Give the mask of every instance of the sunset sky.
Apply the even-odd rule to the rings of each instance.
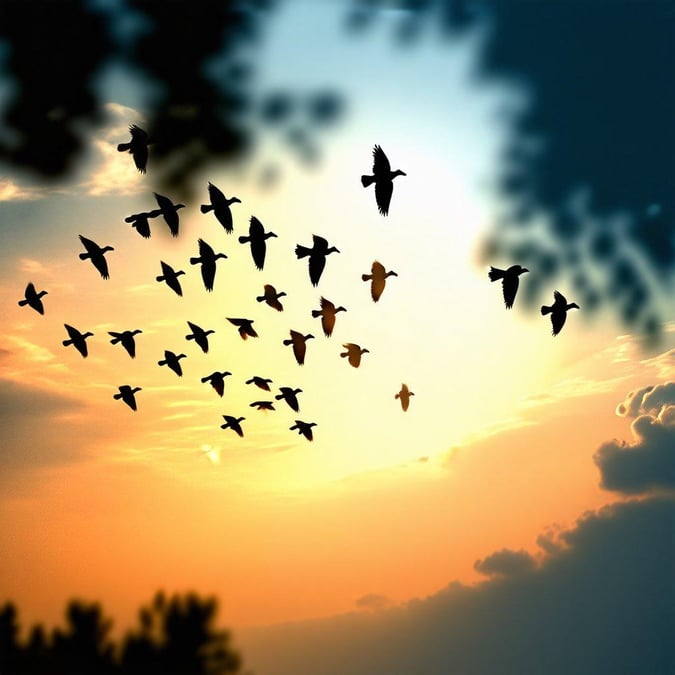
[[[487,597],[497,583],[527,584],[528,573],[554,588],[561,551],[585,551],[589,529],[610,521],[617,529],[631,509],[650,509],[660,547],[674,531],[675,317],[673,269],[652,271],[649,258],[626,238],[621,245],[649,278],[662,329],[659,343],[647,345],[610,301],[588,312],[570,271],[548,278],[529,262],[513,310],[505,310],[499,284],[489,282],[487,270],[526,261],[499,254],[487,259],[482,248],[510,207],[498,188],[498,165],[510,138],[512,116],[537,101],[525,77],[482,77],[478,66],[490,31],[484,27],[447,40],[427,25],[424,39],[402,47],[391,35],[406,11],[384,2],[376,23],[363,34],[346,31],[347,2],[318,3],[282,1],[266,23],[256,59],[259,92],[337,90],[346,103],[340,120],[320,132],[315,163],[302,162],[284,139],[304,113],[285,130],[260,126],[251,156],[237,164],[214,165],[194,179],[195,192],[180,212],[180,236],[172,239],[161,219],[151,220],[152,238],[143,240],[123,218],[155,208],[152,145],[147,174],[138,174],[129,155],[115,151],[131,124],[145,125],[141,87],[112,70],[99,84],[107,100],[105,121],[92,132],[86,158],[73,176],[46,184],[6,163],[0,170],[0,429],[0,598],[16,601],[23,623],[60,623],[64,605],[72,596],[101,601],[120,631],[131,625],[138,607],[160,589],[218,595],[222,624],[242,632],[245,658],[257,673],[332,673],[315,654],[303,671],[301,626],[287,641],[250,627],[326,618],[317,631],[330,643],[332,616],[367,622],[375,644],[384,635],[371,625],[381,615],[385,632],[419,611],[428,620],[434,603],[457,602],[469,616],[470,589]],[[396,178],[389,217],[378,214],[373,189],[362,189],[359,176],[370,173],[375,143],[408,175]],[[306,262],[293,254],[296,244],[310,245],[314,233],[341,250],[329,257],[318,288],[310,284]],[[212,215],[200,213],[209,180],[242,203],[233,205],[234,233],[228,236]],[[238,243],[253,215],[279,236],[268,240],[264,271],[256,271],[248,247]],[[214,292],[205,292],[197,267],[189,264],[201,237],[228,258],[218,261]],[[555,339],[538,305],[552,303],[555,288],[580,305]],[[79,234],[116,249],[107,254],[111,279],[103,280],[88,261],[80,261]],[[276,395],[280,386],[301,387],[298,415],[279,400],[273,413],[254,410],[249,403]],[[378,304],[361,278],[376,259],[394,271]],[[344,308],[329,339],[311,313],[323,295]],[[155,281],[162,260],[185,272],[182,298]],[[282,342],[292,329],[313,335],[302,368]],[[63,345],[66,323],[91,333],[88,359]],[[28,281],[47,291],[44,316],[18,304]],[[107,332],[139,328],[136,359],[111,343]],[[186,340],[188,320],[214,330],[208,355]],[[285,292],[283,313],[255,301],[266,282]],[[182,378],[156,364],[166,349],[185,353]],[[251,317],[260,337],[243,341],[225,317]],[[222,399],[199,379],[216,370],[231,370]],[[122,384],[141,387],[136,413],[112,397]],[[357,370],[339,356],[346,341],[369,348]],[[220,427],[224,414],[245,417],[243,439]],[[298,419],[317,423],[311,443],[288,429]],[[406,413],[394,397],[404,382],[415,394]],[[244,383],[254,374],[273,379],[271,394]],[[542,208],[533,225],[535,238],[547,238],[547,212]],[[531,279],[539,284],[530,304],[523,299]],[[666,196],[654,193],[645,208],[657,209]],[[664,605],[673,608],[673,585],[663,590]],[[593,191],[592,176],[579,175],[579,185]],[[344,672],[367,673],[367,659]],[[587,227],[605,217],[587,212]]]

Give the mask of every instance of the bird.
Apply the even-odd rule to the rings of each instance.
[[[154,218],[162,214],[161,210],[158,209],[147,212],[142,212],[135,214],[133,214],[125,218],[125,222],[130,223],[143,238],[150,238],[151,234],[149,219]]]
[[[258,400],[260,401],[255,401],[249,404],[251,408],[254,407],[258,410],[267,411],[269,410],[274,411],[275,409],[272,401],[266,401]]]
[[[104,256],[106,252],[115,250],[110,246],[106,246],[102,248],[92,240],[88,239],[81,235],[78,236],[80,240],[87,252],[78,254],[81,260],[90,259],[95,268],[97,269],[103,279],[109,279],[109,272],[107,262]]]
[[[329,249],[327,239],[313,234],[313,247],[309,248],[298,244],[295,249],[295,254],[298,259],[309,256],[309,274],[311,282],[314,286],[317,286],[325,266],[326,260],[326,256],[333,252],[340,252],[337,248],[332,245]]]
[[[329,338],[332,334],[335,324],[336,314],[341,311],[348,311],[343,306],[335,307],[334,303],[321,296],[320,301],[321,310],[312,310],[311,314],[313,318],[321,317],[322,328],[325,336]]]
[[[228,371],[221,372],[216,371],[209,375],[201,378],[201,382],[204,383],[209,382],[214,389],[221,398],[224,392],[224,378],[233,374]]]
[[[223,419],[225,419],[226,423],[220,426],[223,430],[229,428],[236,432],[240,437],[244,436],[240,423],[246,419],[245,417],[240,417],[236,418],[232,416],[228,415],[222,415]]]
[[[220,258],[226,259],[228,257],[223,253],[216,254],[211,246],[202,239],[198,239],[199,249],[199,257],[190,257],[190,264],[194,265],[201,263],[201,273],[205,289],[210,292],[213,291],[213,287],[216,270],[216,261]]]
[[[491,282],[501,279],[504,302],[506,308],[511,309],[513,305],[519,285],[519,276],[530,271],[526,268],[522,267],[517,263],[504,270],[491,266],[488,275]]]
[[[395,399],[400,399],[401,406],[403,411],[407,411],[409,406],[409,402],[410,396],[414,396],[414,392],[409,391],[407,384],[403,383],[399,392],[395,395]]]
[[[258,334],[252,326],[254,320],[247,319],[243,318],[230,318],[226,317],[229,322],[238,328],[239,334],[244,341],[249,337],[258,337]]]
[[[182,208],[186,208],[183,203],[174,204],[171,199],[155,192],[153,194],[159,207],[159,210],[170,230],[173,237],[177,237],[179,232],[179,217],[177,211]]]
[[[179,360],[186,357],[186,355],[182,353],[177,355],[173,352],[165,349],[164,354],[164,359],[157,362],[159,366],[167,366],[180,377],[183,373]]]
[[[138,410],[137,409],[137,404],[135,398],[135,393],[142,390],[140,387],[135,387],[132,389],[130,385],[124,385],[118,386],[119,390],[119,393],[113,395],[113,398],[117,400],[121,399],[125,403],[134,411]]]
[[[303,366],[306,352],[306,341],[315,337],[311,334],[303,335],[302,333],[292,330],[290,330],[291,339],[287,339],[283,340],[283,344],[287,346],[292,344],[293,352],[297,362],[299,365]]]
[[[284,291],[277,292],[274,286],[265,283],[264,288],[264,295],[256,297],[257,302],[264,302],[278,311],[283,311],[283,306],[278,299],[287,295]]]
[[[148,146],[150,143],[148,135],[143,129],[134,124],[129,126],[129,131],[131,135],[131,140],[127,143],[121,143],[117,145],[117,150],[120,152],[128,151],[132,156],[136,167],[140,173],[145,173],[148,159]]]
[[[342,345],[347,351],[340,354],[341,357],[347,357],[349,362],[354,368],[358,368],[360,364],[362,354],[369,353],[369,350],[365,348],[362,348],[358,345],[354,343],[346,343]]]
[[[258,270],[263,270],[266,252],[266,239],[278,236],[272,231],[265,232],[263,224],[254,216],[251,216],[250,220],[248,236],[239,236],[238,241],[242,244],[250,243],[251,252],[255,265]]]
[[[89,337],[93,336],[94,334],[88,331],[83,333],[68,324],[64,324],[65,327],[70,339],[62,341],[63,346],[68,346],[72,344],[80,353],[83,357],[87,357],[88,351],[86,340]]]
[[[228,234],[233,233],[233,221],[230,206],[234,203],[241,203],[241,200],[236,197],[227,199],[219,188],[218,188],[210,182],[208,184],[208,191],[210,200],[210,204],[200,206],[200,211],[204,214],[213,211],[216,218]]]
[[[317,426],[317,424],[313,422],[309,423],[299,420],[295,420],[295,424],[288,430],[298,430],[299,435],[303,435],[308,441],[313,441],[313,436],[312,427]]]
[[[44,306],[41,298],[49,293],[45,290],[37,292],[33,283],[29,282],[26,287],[24,294],[24,299],[18,301],[18,306],[24,306],[28,305],[40,314],[44,316]]]
[[[389,208],[393,190],[393,179],[398,176],[406,176],[407,174],[400,170],[392,171],[390,165],[389,161],[381,147],[375,144],[373,151],[373,175],[361,175],[361,182],[364,188],[375,182],[375,196],[379,212],[384,216],[388,215]]]
[[[272,380],[268,378],[263,378],[258,376],[254,376],[245,382],[247,384],[254,384],[258,387],[263,390],[270,391],[269,383],[272,383]]]
[[[138,329],[126,330],[122,332],[115,332],[109,331],[108,334],[113,338],[110,342],[114,345],[118,343],[121,343],[128,353],[131,358],[135,358],[135,341],[134,336],[143,332],[142,330]]]
[[[398,276],[395,271],[386,271],[384,266],[379,261],[373,261],[371,268],[371,274],[362,274],[361,278],[364,281],[371,281],[371,295],[373,302],[378,302],[385,287],[386,279],[390,276]]]
[[[185,274],[183,270],[176,271],[169,265],[163,261],[160,261],[162,269],[162,275],[156,276],[156,281],[160,282],[165,281],[166,283],[177,295],[182,296],[182,288],[180,283],[178,277]]]
[[[208,341],[208,335],[215,333],[215,331],[210,329],[206,331],[197,325],[189,321],[187,321],[192,333],[185,336],[185,340],[194,340],[204,353],[207,353],[209,348]]]
[[[275,398],[277,400],[285,400],[289,407],[296,412],[300,411],[299,410],[299,405],[297,397],[297,393],[302,393],[303,390],[299,388],[294,389],[289,387],[279,387],[280,394],[276,395]]]
[[[541,315],[551,314],[552,331],[552,335],[555,336],[559,334],[565,323],[568,309],[580,309],[576,303],[568,303],[565,297],[555,289],[554,292],[554,304],[550,306],[541,305]]]

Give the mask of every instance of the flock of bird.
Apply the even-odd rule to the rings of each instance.
[[[392,196],[394,178],[407,175],[399,169],[393,171],[383,149],[377,144],[373,151],[372,175],[361,175],[361,182],[364,188],[374,184],[375,198],[380,215],[388,215]],[[186,206],[153,192],[158,208],[130,215],[124,219],[145,239],[152,237],[150,221],[161,217],[173,237],[178,237],[180,228],[179,210]],[[329,254],[341,252],[321,236],[313,235],[312,246],[296,245],[295,252],[297,259],[307,258],[309,278],[313,287],[318,286]],[[227,198],[219,188],[209,182],[208,186],[209,204],[199,206],[202,214],[212,213],[228,235],[234,232],[234,226],[231,205],[242,202],[236,197]],[[255,216],[250,216],[248,235],[238,237],[239,244],[249,245],[255,268],[264,270],[268,239],[278,235],[266,229]],[[201,237],[198,241],[198,255],[189,259],[190,265],[199,265],[203,284],[207,292],[213,291],[218,259],[227,259],[226,253],[217,252]],[[488,275],[491,282],[501,280],[504,303],[507,309],[512,308],[517,294],[520,276],[530,270],[516,264],[504,270],[491,266]],[[145,173],[148,159],[148,146],[151,142],[146,132],[136,125],[131,125],[131,141],[117,145],[119,151],[130,153],[139,172]],[[80,260],[89,260],[104,280],[110,276],[106,254],[115,250],[111,245],[102,246],[79,234],[85,252],[79,254]],[[550,315],[553,335],[559,334],[565,323],[568,310],[579,307],[576,303],[569,303],[559,291],[554,291],[553,305],[541,307],[541,315]],[[373,301],[378,302],[385,288],[387,278],[398,275],[395,271],[386,269],[379,261],[374,261],[369,274],[362,274],[362,280],[370,283],[370,294]],[[326,337],[332,337],[337,314],[347,309],[321,296],[319,309],[311,310],[312,318],[320,318],[322,330]],[[290,329],[290,337],[282,343],[291,348],[297,364],[303,365],[306,357],[306,343],[315,336]],[[68,324],[64,324],[68,338],[61,343],[66,347],[72,345],[85,359],[88,354],[87,339],[94,335],[90,331],[82,332]],[[132,359],[136,354],[135,336],[142,333],[141,329],[109,331],[111,345],[120,344]],[[160,261],[162,274],[155,277],[157,282],[164,283],[177,295],[183,296],[179,278],[185,271],[175,270],[164,261]],[[45,290],[37,291],[33,283],[29,282],[19,306],[29,306],[43,316]],[[209,349],[208,336],[214,332],[187,320],[190,331],[184,338],[193,342],[206,354]],[[281,313],[283,306],[280,300],[287,293],[278,291],[270,284],[265,284],[263,294],[255,299]],[[344,343],[340,356],[355,368],[360,367],[362,356],[370,351],[354,343]],[[227,317],[243,340],[259,337],[250,318]],[[275,400],[285,402],[296,414],[300,409],[298,395],[303,389],[281,386]],[[180,359],[188,358],[186,354],[165,350],[159,366],[166,366],[181,378],[183,374]],[[121,400],[133,410],[137,410],[136,395],[141,389],[124,383],[112,397]],[[233,375],[228,371],[217,371],[201,378],[201,382],[210,385],[221,398],[224,394],[225,377]],[[242,438],[244,434],[241,424],[246,418],[242,416],[222,415],[225,422],[220,428],[232,430]],[[312,442],[315,423],[297,419],[290,428]],[[405,383],[394,397],[406,412],[414,394]],[[245,382],[269,393],[272,380],[256,375]],[[275,410],[273,400],[255,400],[249,406],[258,410]]]

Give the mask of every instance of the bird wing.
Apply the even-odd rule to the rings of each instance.
[[[227,318],[228,321],[235,326],[240,327],[244,325],[246,320],[245,319],[237,318]]]
[[[560,306],[566,308],[567,304],[567,300],[566,299],[559,291],[555,290],[554,289],[553,295],[554,293],[554,303],[556,306]]]
[[[385,277],[386,273],[385,267],[378,261],[374,261],[371,267],[371,272],[373,276],[380,277]]]
[[[309,273],[311,282],[314,286],[318,285],[320,279],[326,263],[326,259],[324,255],[312,255],[309,259]]]
[[[373,301],[376,302],[378,301],[385,287],[386,279],[382,276],[377,276],[373,275],[373,278],[371,284],[371,296]]]
[[[328,248],[328,241],[322,237],[317,235],[313,235],[313,247],[315,252],[326,251]]]
[[[72,340],[77,340],[81,338],[81,334],[78,330],[71,326],[67,324],[64,324],[69,336]]]
[[[224,378],[220,377],[215,377],[217,378],[211,379],[211,384],[214,389],[221,398],[224,393]]]
[[[253,238],[259,237],[263,236],[265,232],[263,224],[254,216],[251,216],[250,220],[249,229],[249,235]]]
[[[390,163],[383,150],[379,145],[375,145],[373,151],[373,173],[377,178],[381,176],[388,176],[391,170]]]
[[[512,308],[519,285],[519,276],[511,274],[503,277],[502,285],[505,307],[508,309]]]
[[[151,232],[148,219],[145,217],[136,219],[134,224],[135,228],[140,235],[145,238],[150,238]]]
[[[336,319],[334,313],[323,314],[321,321],[323,331],[326,337],[330,337],[334,329]]]
[[[214,258],[215,254],[214,249],[206,242],[200,238],[198,241],[200,258],[202,258],[202,263],[205,258]]]
[[[109,273],[107,261],[103,254],[99,250],[99,254],[92,254],[91,261],[94,266],[100,274],[103,279],[109,279]]]
[[[555,311],[551,313],[552,333],[555,337],[561,331],[565,323],[567,314],[566,311]]]
[[[361,355],[360,350],[357,346],[356,348],[349,348],[348,355],[348,360],[351,365],[356,368],[360,366]]]
[[[31,282],[29,282],[26,287],[25,291],[25,295],[26,299],[31,299],[36,298],[37,294],[34,284]]]
[[[258,238],[251,238],[251,254],[256,267],[259,270],[263,270],[264,266],[266,251],[266,243],[264,239]]]
[[[306,343],[303,335],[295,333],[297,334],[293,338],[293,350],[296,360],[299,365],[303,365],[306,353]]]
[[[381,179],[376,182],[375,191],[376,202],[378,206],[378,209],[382,215],[388,215],[388,212],[393,190],[393,181],[390,179]]]
[[[158,205],[162,211],[163,214],[166,218],[166,211],[173,211],[173,202],[167,197],[157,193],[153,192],[155,198]]]
[[[201,274],[202,278],[205,288],[209,292],[213,290],[214,282],[215,278],[216,268],[215,260],[207,260],[205,263],[202,259],[201,270]]]
[[[148,144],[148,134],[141,128],[134,124],[129,126],[129,130],[133,141],[138,141],[138,142]]]
[[[290,390],[286,392],[284,397],[289,406],[296,412],[299,412],[299,406],[297,398],[293,391]]]
[[[81,235],[78,235],[81,242],[89,254],[94,254],[100,251],[100,247],[93,241]]]
[[[145,173],[146,171],[148,156],[148,149],[147,144],[143,144],[135,147],[132,153],[132,158],[133,156],[135,166],[140,173]]]
[[[225,197],[222,191],[210,182],[208,184],[208,193],[212,204],[215,205],[221,203],[225,201]]]
[[[135,358],[135,341],[134,336],[130,335],[124,335],[121,340],[122,344],[130,356],[130,357]]]
[[[335,307],[334,303],[327,299],[322,296],[320,299],[320,306],[322,310],[326,310],[327,309],[330,313],[334,313]]]

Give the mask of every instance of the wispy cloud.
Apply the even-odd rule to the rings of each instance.
[[[51,193],[49,189],[33,186],[25,186],[21,185],[11,178],[5,177],[0,177],[0,202],[21,201],[29,201],[41,199]]]

